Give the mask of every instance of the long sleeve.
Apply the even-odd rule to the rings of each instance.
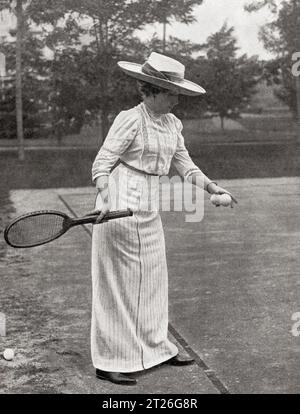
[[[112,168],[116,163],[120,157],[130,145],[136,136],[138,127],[138,116],[135,110],[133,109],[126,111],[122,111],[115,119],[102,146],[99,151],[94,161],[92,168],[92,179],[93,181],[98,177],[104,175],[109,175]]]
[[[184,139],[182,132],[183,127],[182,123],[179,119],[174,117],[178,136],[177,147],[174,156],[173,155],[172,163],[175,167],[180,175],[186,180],[191,174],[195,172],[199,172],[203,174],[201,170],[195,165],[190,156],[185,146]]]

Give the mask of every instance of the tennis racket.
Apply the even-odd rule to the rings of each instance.
[[[17,248],[27,248],[41,245],[52,241],[58,238],[68,231],[72,227],[85,224],[94,224],[99,214],[100,213],[92,213],[79,218],[71,218],[65,213],[54,210],[44,210],[32,212],[15,218],[5,229],[4,234],[5,241],[11,246]],[[133,212],[129,209],[123,210],[108,212],[101,222],[98,224],[114,219],[132,216]]]

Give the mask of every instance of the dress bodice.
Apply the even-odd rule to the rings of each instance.
[[[115,119],[104,142],[97,155],[93,165],[92,175],[94,181],[98,176],[105,175],[109,175],[111,170],[118,160],[121,159],[131,166],[149,173],[161,175],[167,175],[169,171],[171,163],[173,163],[179,174],[185,178],[192,173],[200,170],[192,161],[184,144],[184,139],[182,135],[182,123],[173,113],[158,115],[152,112],[143,102],[135,107],[126,111],[122,111]]]

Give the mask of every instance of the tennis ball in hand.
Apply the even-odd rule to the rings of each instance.
[[[220,206],[221,204],[221,195],[217,194],[213,194],[210,198],[211,203],[216,206]]]
[[[228,194],[222,194],[220,197],[220,204],[225,207],[229,206],[230,205],[231,205],[232,200],[230,195]]]
[[[5,349],[3,353],[3,356],[5,360],[9,361],[13,360],[13,359],[15,355],[14,350],[9,348],[7,349]]]

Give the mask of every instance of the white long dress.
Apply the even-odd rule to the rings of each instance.
[[[166,259],[164,233],[158,207],[159,177],[136,172],[121,164],[111,171],[116,162],[121,159],[133,167],[152,174],[167,175],[172,162],[182,177],[186,178],[195,171],[200,171],[191,159],[184,145],[181,123],[172,113],[156,116],[142,103],[127,111],[122,111],[116,118],[93,164],[92,174],[93,180],[102,175],[108,175],[112,206],[111,210],[130,208],[135,212],[133,216],[110,221],[93,227],[92,250],[92,271],[93,293],[91,335],[91,353],[94,367],[105,371],[118,372],[133,372],[147,369],[168,360],[178,353],[177,347],[168,340],[168,273]],[[96,200],[96,207],[101,209],[101,197]]]

